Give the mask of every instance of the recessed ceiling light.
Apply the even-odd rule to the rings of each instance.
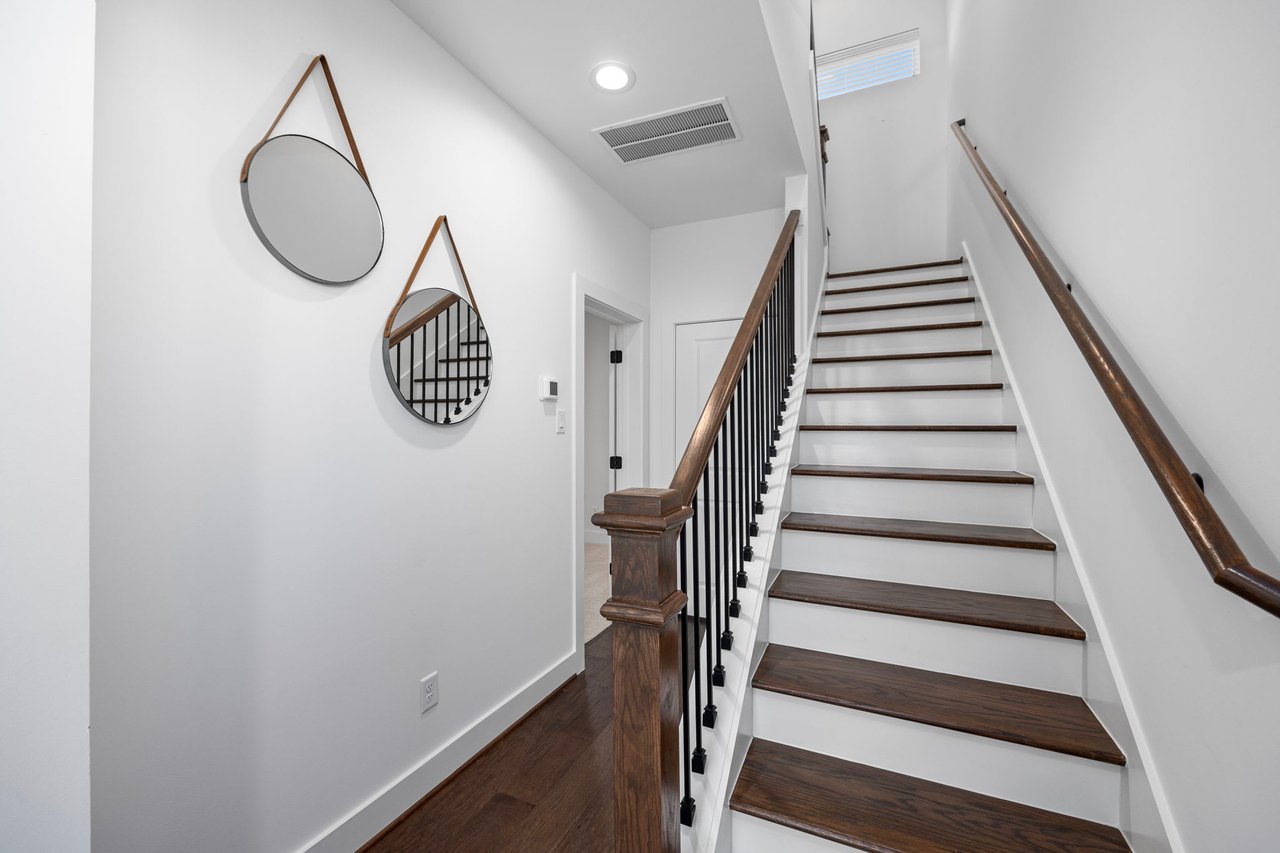
[[[599,64],[592,69],[591,76],[592,83],[602,91],[613,93],[626,91],[634,85],[635,75],[631,68],[623,63],[615,61],[607,61]]]

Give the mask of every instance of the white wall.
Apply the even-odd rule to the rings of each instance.
[[[302,848],[354,813],[319,849],[352,850],[570,674],[573,668],[573,554],[569,436],[554,433],[554,409],[537,401],[537,376],[570,377],[570,277],[579,272],[648,303],[649,232],[388,2],[119,0],[99,9],[93,324],[93,830],[99,851],[278,851]],[[387,224],[383,260],[368,277],[348,287],[325,287],[292,275],[262,248],[245,218],[236,178],[243,157],[267,126],[313,52],[327,52]],[[382,375],[380,330],[435,215],[447,211],[493,343],[495,377],[483,410],[454,429],[425,425],[400,408]],[[281,127],[338,140],[317,78]],[[439,670],[440,705],[419,717],[418,678]]]
[[[0,235],[5,279],[0,291],[0,395],[5,411],[0,426],[0,680],[0,847],[24,852],[89,850],[89,382],[94,30],[94,3],[89,0],[51,0],[35,4],[5,4],[0,13],[0,72],[5,130],[0,136]]]
[[[822,175],[813,58],[810,42],[811,5],[809,0],[760,0],[761,9],[797,140],[805,167],[805,174],[787,177],[784,210],[801,210],[802,215],[796,234],[796,277],[805,285],[797,288],[797,340],[806,347],[813,330],[813,322],[827,272],[827,213]]]
[[[609,541],[607,532],[591,523],[591,516],[603,509],[603,496],[611,491],[612,478],[608,463],[611,449],[610,374],[612,368],[608,360],[610,348],[610,324],[606,320],[588,312],[585,317],[584,336],[584,373],[583,406],[584,410],[585,486],[584,534],[587,541],[605,544]]]
[[[653,230],[651,238],[651,310],[654,359],[651,406],[651,483],[662,486],[670,482],[678,458],[684,451],[690,435],[675,435],[675,333],[677,324],[743,318],[786,218],[782,209],[776,209]]]
[[[820,101],[821,119],[831,133],[827,171],[828,225],[831,231],[830,266],[834,272],[955,257],[958,249],[946,239],[946,146],[949,139],[947,105],[947,13],[945,0],[814,0],[815,43],[818,55],[916,28],[921,32],[921,75]]]
[[[1280,307],[1269,250],[1280,227],[1280,164],[1272,151],[1280,124],[1271,104],[1280,65],[1272,44],[1280,26],[1280,8],[1256,3],[1027,3],[955,1],[951,8],[952,115],[967,117],[969,133],[1016,206],[1044,236],[1087,311],[1097,321],[1193,468],[1205,474],[1208,493],[1257,566],[1280,574],[1274,554],[1280,544],[1280,449],[1272,436],[1280,408],[1273,378],[1280,348],[1272,327]],[[1280,747],[1272,729],[1280,697],[1280,621],[1212,584],[1133,446],[953,140],[949,239],[965,241],[1001,331],[1011,371],[1023,390],[1030,429],[1035,432],[1098,630],[1114,667],[1118,692],[1175,848],[1198,851],[1270,849],[1280,829],[1273,798]]]

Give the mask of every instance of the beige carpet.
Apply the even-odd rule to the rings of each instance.
[[[609,569],[609,546],[604,544],[593,544],[587,543],[585,549],[586,573],[584,587],[584,624],[585,640],[589,640],[601,633],[610,624],[599,612],[600,608],[610,596],[611,592]]]

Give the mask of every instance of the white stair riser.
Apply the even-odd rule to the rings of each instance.
[[[983,627],[770,598],[770,641],[778,644],[867,659],[1063,693],[1078,694],[1082,689],[1083,643],[1075,640]]]
[[[851,848],[816,836],[735,811],[731,813],[732,853],[849,853]]]
[[[814,387],[915,384],[968,383],[990,382],[992,375],[991,356],[916,359],[847,363],[818,363],[812,365],[809,384]]]
[[[1023,549],[792,530],[782,530],[780,567],[785,569],[966,590],[1048,599],[1053,597],[1053,552]]]
[[[1031,525],[1033,486],[1024,485],[793,475],[790,481],[792,511],[918,519],[924,520],[1022,526]]]
[[[1122,772],[1121,767],[1049,751],[756,689],[753,693],[754,736],[921,778],[1110,825],[1118,823]]]
[[[971,297],[976,295],[971,282],[955,282],[945,284],[841,294],[825,294],[823,300],[823,308],[858,307],[896,302],[936,300],[937,299]],[[829,286],[832,290],[863,285],[844,285],[833,284]]]
[[[1003,423],[1003,402],[1001,390],[928,391],[818,394],[805,394],[802,422],[808,424],[996,424]]]
[[[854,329],[865,329],[907,325],[961,322],[975,319],[973,303],[954,305],[925,306],[843,314],[820,314],[819,331],[827,331]]]
[[[858,335],[819,337],[814,338],[813,356],[867,355],[878,354],[951,351],[983,348],[982,326],[967,328]]]
[[[796,453],[796,462],[814,464],[965,468],[996,470],[1009,470],[1014,466],[1016,434],[1011,432],[851,431],[800,431]]]

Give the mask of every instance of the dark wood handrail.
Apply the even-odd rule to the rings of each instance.
[[[690,439],[685,452],[678,465],[669,487],[679,495],[682,505],[690,505],[731,401],[737,382],[748,356],[751,344],[763,318],[771,295],[786,257],[799,221],[800,210],[791,210],[786,220],[749,306]]]
[[[388,338],[388,346],[395,346],[424,326],[434,318],[460,300],[460,297],[453,293],[446,292],[446,295],[391,332]]]
[[[1252,566],[1109,349],[1073,297],[1066,284],[990,172],[964,130],[964,119],[954,122],[951,127],[982,182],[1137,447],[1215,583],[1280,617],[1280,580]]]

